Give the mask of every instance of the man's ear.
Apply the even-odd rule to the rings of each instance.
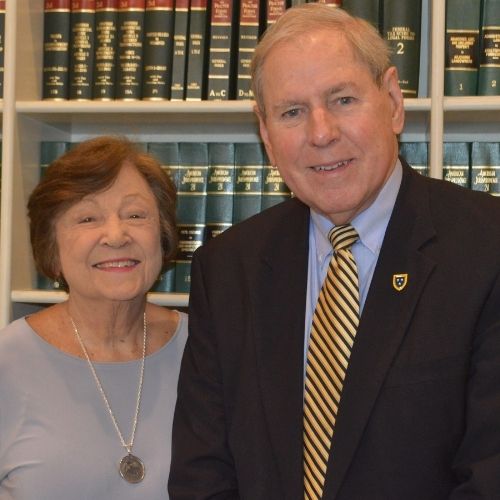
[[[271,144],[269,139],[269,135],[268,130],[266,124],[265,114],[256,104],[253,109],[259,121],[259,129],[261,138],[263,142],[269,159],[271,163],[271,165],[276,166],[276,164]]]
[[[392,124],[393,132],[397,135],[401,133],[404,127],[405,116],[404,107],[404,100],[398,81],[398,73],[396,67],[392,66],[387,70],[383,76],[382,85],[383,89],[385,89],[391,101],[392,107]]]

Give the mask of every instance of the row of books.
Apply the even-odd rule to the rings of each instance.
[[[445,95],[454,96],[481,95],[500,95],[500,0],[446,0],[446,22]]]
[[[486,192],[496,196],[500,196],[500,142],[444,142],[443,147],[443,179],[457,184],[463,187],[478,191]],[[400,154],[416,169],[424,175],[428,175],[428,142],[401,142],[400,147]]]
[[[306,0],[44,0],[43,83],[42,95],[44,99],[61,100],[67,99],[78,100],[202,100],[253,99],[250,84],[250,63],[259,35],[289,7]],[[398,67],[404,97],[418,97],[420,46],[421,0],[318,0],[336,7],[342,7],[355,15],[365,18],[377,26],[392,48],[394,64]]]
[[[156,158],[172,179],[177,189],[177,222],[179,237],[178,253],[168,271],[162,275],[154,287],[154,291],[185,293],[189,291],[190,279],[190,266],[193,253],[203,243],[215,237],[232,225],[245,219],[290,197],[291,193],[283,181],[277,169],[269,164],[263,145],[258,142],[218,143],[193,142],[152,142],[140,144],[142,148]],[[72,143],[60,142],[42,142],[41,147],[40,162],[41,176],[48,165],[70,147]],[[54,288],[54,284],[39,276],[38,281],[38,288]]]

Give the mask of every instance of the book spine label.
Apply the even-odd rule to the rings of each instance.
[[[471,154],[471,187],[473,190],[486,192],[496,196],[500,196],[500,143],[496,142],[473,142]]]
[[[187,56],[187,41],[189,21],[189,0],[176,0],[175,11],[175,20],[172,69],[171,100],[183,100],[185,96],[186,62]]]
[[[458,142],[456,143],[444,143],[443,148],[443,179],[454,183],[466,188],[470,187],[470,144],[462,142]]]
[[[241,0],[240,7],[239,39],[238,46],[237,83],[236,95],[237,99],[253,99],[254,97],[251,88],[250,63],[257,43],[259,34],[260,4],[260,0]]]
[[[115,96],[116,52],[117,38],[117,22],[118,0],[96,0],[95,29],[95,46],[94,65],[93,98],[97,100],[112,100]]]
[[[204,83],[206,54],[207,22],[207,0],[191,0],[190,9],[188,52],[188,61],[186,79],[186,100],[200,100],[204,98],[205,94],[205,87]]]
[[[290,198],[291,194],[280,173],[276,167],[272,166],[266,161],[263,172],[263,183],[261,203],[261,210],[264,210]]]
[[[266,22],[266,28],[275,23],[278,18],[284,13],[287,7],[286,0],[266,0],[266,5],[265,3],[266,9],[265,16]]]
[[[94,55],[95,15],[95,0],[72,0],[71,5],[71,20],[70,24],[71,28],[70,39],[70,71],[69,98],[73,100],[88,100],[92,99]]]
[[[71,6],[70,0],[45,0],[44,7],[44,31],[43,54],[43,84],[42,95],[43,99],[60,100],[64,100],[68,98],[69,94],[69,50]]]
[[[117,56],[116,68],[117,72],[116,81],[116,99],[123,100],[140,100],[142,91],[143,36],[144,20],[145,0],[119,0],[118,19],[118,33]]]
[[[144,44],[143,67],[143,81],[142,98],[146,100],[164,100],[170,97],[171,74],[174,13],[174,0],[146,0],[146,7],[144,21]]]
[[[483,13],[480,52],[481,55],[478,78],[478,95],[500,95],[500,1],[496,0],[483,0]]]

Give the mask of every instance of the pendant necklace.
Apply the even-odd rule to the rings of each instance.
[[[101,395],[120,440],[123,447],[126,449],[127,453],[121,460],[119,464],[119,472],[121,477],[130,483],[139,483],[145,478],[145,466],[141,459],[131,453],[132,452],[138,419],[140,407],[143,384],[146,348],[147,330],[146,314],[144,311],[143,320],[143,335],[142,358],[135,413],[133,421],[131,437],[129,443],[126,443],[113,413],[109,402],[99,378],[83,341],[73,320],[70,315],[70,320],[75,334],[83,352],[98,389]]]

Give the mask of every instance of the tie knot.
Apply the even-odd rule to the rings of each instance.
[[[330,231],[328,236],[331,243],[335,251],[347,248],[353,245],[359,238],[358,234],[354,227],[349,224],[337,226]]]

